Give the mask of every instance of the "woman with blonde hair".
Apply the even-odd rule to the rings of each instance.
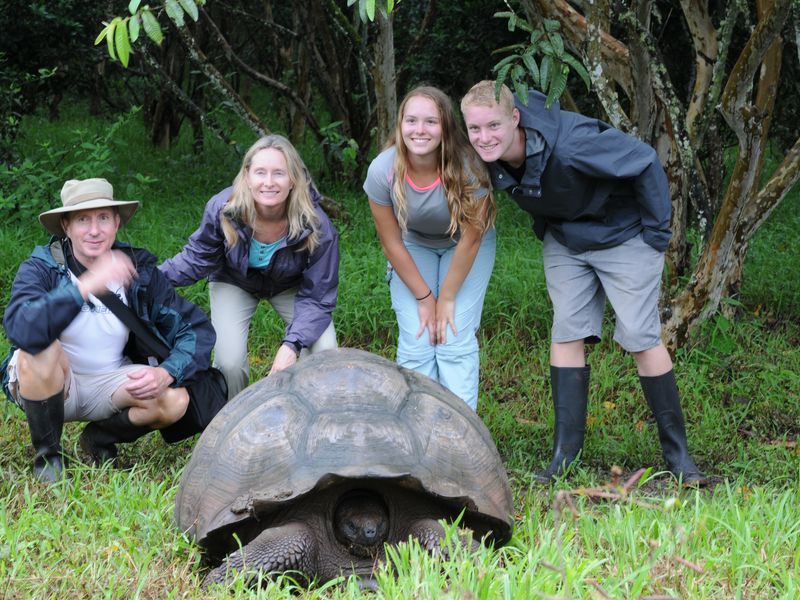
[[[458,125],[450,98],[436,87],[420,86],[410,91],[400,105],[394,134],[383,151],[371,162],[364,185],[382,247],[389,262],[390,292],[399,327],[397,358],[399,364],[430,376],[458,395],[473,409],[477,408],[478,392],[479,352],[476,332],[479,326],[484,298],[495,259],[494,204],[486,171]]]
[[[223,190],[208,200],[200,225],[180,252],[158,267],[175,286],[186,286],[208,277],[212,322],[217,334],[214,363],[225,375],[231,398],[249,384],[249,369],[247,345],[250,323],[260,300],[266,299],[286,322],[286,330],[271,367],[270,374],[294,364],[304,349],[314,352],[338,346],[331,316],[337,300],[339,254],[338,235],[319,204],[320,197],[297,151],[287,139],[279,135],[269,135],[258,140],[247,152],[232,186]]]

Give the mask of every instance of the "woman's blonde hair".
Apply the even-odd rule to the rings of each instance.
[[[396,146],[393,189],[397,206],[397,216],[401,229],[406,230],[407,210],[405,194],[405,181],[409,160],[409,153],[402,136],[402,122],[407,102],[414,97],[423,97],[431,100],[437,108],[441,127],[441,143],[437,150],[440,175],[450,214],[450,224],[447,232],[452,238],[464,224],[474,227],[483,233],[493,226],[495,215],[495,205],[488,173],[485,166],[469,143],[457,121],[451,100],[444,92],[432,86],[418,86],[407,93],[399,107],[394,133],[387,141],[386,147]],[[485,203],[474,195],[480,186],[489,191]]]
[[[286,203],[286,210],[288,222],[288,239],[298,238],[306,228],[312,230],[297,251],[307,250],[311,254],[319,244],[320,221],[311,197],[310,188],[312,184],[306,168],[297,151],[288,139],[280,135],[272,134],[259,139],[249,148],[243,159],[241,167],[234,180],[232,193],[230,198],[221,211],[221,225],[228,245],[233,248],[239,240],[233,221],[255,228],[257,214],[253,196],[247,184],[247,175],[256,154],[262,150],[273,149],[280,151],[285,158],[289,177],[292,185]]]

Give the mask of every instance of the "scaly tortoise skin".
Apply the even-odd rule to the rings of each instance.
[[[438,552],[443,531],[438,519],[453,521],[464,510],[461,526],[472,530],[475,539],[487,539],[499,547],[511,537],[513,513],[512,498],[505,470],[491,437],[483,422],[462,400],[432,380],[366,351],[338,349],[314,354],[294,366],[251,385],[226,405],[202,434],[183,473],[176,499],[175,518],[177,525],[204,547],[212,564],[219,565],[208,574],[205,584],[223,582],[231,569],[248,571],[252,576],[290,571],[320,583],[351,572],[369,578],[377,561],[384,559],[384,543],[395,544],[414,536],[430,552]]]

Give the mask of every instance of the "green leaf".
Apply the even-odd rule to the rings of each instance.
[[[493,16],[496,18],[509,18],[511,17],[515,14],[509,11],[498,11],[500,12],[495,12]]]
[[[564,53],[564,45],[563,40],[559,34],[555,33],[549,36],[548,36],[553,48],[555,56],[561,58]]]
[[[100,32],[95,40],[94,45],[98,45],[106,36],[108,32],[110,27],[110,23],[106,23],[104,28]]]
[[[375,16],[375,0],[366,0],[366,10],[367,16],[370,21],[373,21]]]
[[[156,18],[148,8],[145,8],[142,12],[142,21],[145,32],[152,41],[159,45],[163,42],[163,34],[160,26]]]
[[[112,60],[116,60],[117,58],[114,46],[114,38],[115,30],[117,26],[121,19],[119,17],[115,17],[108,26],[107,31],[106,38],[108,51],[110,56]]]
[[[549,89],[550,83],[550,74],[553,62],[552,57],[546,54],[541,61],[540,66],[540,89],[545,92]]]
[[[565,65],[559,64],[550,86],[546,101],[545,102],[545,108],[548,109],[560,98],[566,88],[569,69]]]
[[[581,77],[587,88],[587,91],[591,89],[591,80],[588,71],[582,63],[575,57],[567,53],[565,53],[562,59],[569,67]]]
[[[527,53],[522,55],[522,59],[524,64],[527,69],[530,76],[536,86],[540,86],[540,75],[539,68],[533,55]]]
[[[132,43],[135,43],[138,38],[140,33],[141,23],[139,15],[135,13],[130,19],[128,23],[129,38]]]
[[[129,13],[132,15],[136,14],[137,11],[141,2],[141,0],[130,0],[128,7]]]
[[[184,24],[184,16],[183,10],[179,4],[177,0],[165,0],[164,7],[169,17],[178,27],[182,27]]]
[[[500,95],[500,94],[505,76],[503,78],[497,77],[495,83],[495,101],[499,103]]]
[[[492,54],[495,54],[505,52],[511,52],[515,50],[526,50],[526,45],[519,43],[499,48],[492,51]]]
[[[546,32],[551,33],[559,30],[561,26],[560,21],[551,19],[544,19],[543,24]]]
[[[501,68],[498,72],[496,79],[496,85],[499,89],[504,82],[512,65],[508,64]]]
[[[493,71],[497,71],[506,65],[514,61],[519,56],[515,54],[507,56],[494,65],[492,69]]]
[[[517,18],[516,14],[511,13],[513,14],[509,17],[507,27],[508,27],[508,31],[512,32],[515,31],[515,27],[517,19]]]
[[[539,51],[543,54],[550,56],[554,56],[554,49],[552,45],[549,40],[543,39],[539,46]]]
[[[528,23],[525,19],[523,19],[517,18],[516,25],[517,28],[523,30],[527,32],[531,32],[532,30],[531,26]]]
[[[185,13],[189,15],[192,20],[196,22],[199,17],[199,11],[196,3],[192,0],[178,0]]]
[[[513,66],[510,72],[510,78],[513,84],[516,93],[519,98],[526,98],[528,94],[527,93],[528,87],[525,81],[526,75],[526,70],[520,65],[518,64]]]
[[[129,60],[131,49],[127,26],[124,21],[119,23],[115,30],[115,43],[116,49],[119,59],[123,66],[127,68]]]
[[[532,46],[536,46],[544,34],[545,33],[541,30],[535,30],[531,32],[530,41],[530,45]]]

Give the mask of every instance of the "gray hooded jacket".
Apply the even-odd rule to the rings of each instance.
[[[528,140],[524,175],[520,182],[499,162],[488,164],[494,188],[508,191],[520,207],[534,217],[534,231],[541,240],[546,230],[551,232],[557,241],[571,249],[579,252],[616,246],[641,233],[645,242],[663,253],[671,236],[670,225],[671,205],[666,175],[653,148],[599,120],[562,110],[556,102],[549,111],[544,108],[545,95],[531,90],[527,107],[514,97],[521,117],[519,126],[525,129]]]

